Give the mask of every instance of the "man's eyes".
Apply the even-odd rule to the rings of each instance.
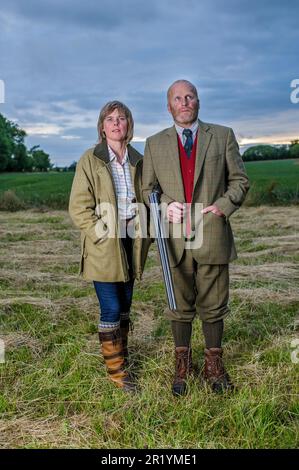
[[[188,100],[193,100],[195,97],[191,95],[186,95],[185,99],[186,98]],[[180,97],[176,97],[175,99],[176,101],[180,101],[184,98]]]

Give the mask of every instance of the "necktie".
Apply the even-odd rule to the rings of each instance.
[[[192,132],[190,129],[184,129],[183,132],[183,134],[186,138],[185,145],[184,143],[184,148],[186,152],[188,158],[190,158],[192,150],[193,145],[193,141]]]

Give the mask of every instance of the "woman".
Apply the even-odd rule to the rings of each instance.
[[[133,136],[133,119],[130,110],[118,100],[107,103],[101,110],[98,122],[99,144],[85,152],[78,162],[70,196],[69,211],[73,221],[81,230],[81,256],[80,273],[84,279],[92,281],[100,304],[99,337],[105,362],[110,379],[119,387],[127,391],[134,391],[135,387],[125,367],[128,353],[127,348],[130,309],[132,300],[134,279],[140,279],[144,266],[150,242],[145,233],[141,221],[143,206],[136,203],[142,202],[141,186],[142,166],[142,156],[129,143]]]

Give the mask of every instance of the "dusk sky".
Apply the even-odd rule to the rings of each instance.
[[[173,124],[166,107],[166,92],[169,85],[178,78],[188,79],[197,86],[201,101],[200,118],[204,121],[226,125],[233,128],[241,145],[261,143],[288,143],[291,139],[299,138],[299,103],[291,103],[291,82],[299,77],[299,0],[278,1],[274,0],[252,1],[234,0],[150,0],[143,2],[136,0],[80,0],[2,0],[0,7],[0,78],[5,84],[5,102],[0,104],[0,112],[26,130],[28,136],[25,142],[28,147],[39,144],[51,156],[51,161],[58,165],[65,165],[79,159],[82,153],[97,142],[96,125],[100,108],[109,100],[118,99],[127,104],[132,111],[135,123],[136,148],[142,149],[145,138]]]

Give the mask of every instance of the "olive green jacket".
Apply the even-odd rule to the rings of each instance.
[[[86,280],[92,280],[106,282],[124,282],[129,280],[128,267],[128,261],[119,234],[119,228],[117,222],[118,212],[115,188],[111,168],[107,143],[104,141],[85,152],[78,162],[72,186],[69,203],[69,213],[75,225],[81,229],[81,248],[80,275]],[[137,215],[130,223],[130,228],[133,240],[133,273],[135,278],[140,279],[142,274],[147,254],[151,241],[141,229],[140,218],[140,211],[137,211]],[[134,186],[137,202],[142,202],[141,184],[142,172],[142,155],[128,144],[128,152],[132,181]]]
[[[199,264],[226,264],[237,257],[233,236],[229,220],[230,215],[239,208],[244,200],[249,187],[248,179],[242,159],[239,152],[239,148],[232,129],[222,126],[205,123],[199,120],[192,204],[201,203],[205,207],[214,204],[224,213],[225,217],[218,216],[211,212],[201,216],[201,226],[203,230],[203,241],[201,247],[193,250],[193,257]],[[143,164],[143,194],[144,202],[148,205],[148,197],[154,186],[158,182],[162,190],[161,201],[168,204],[174,201],[186,203],[180,163],[177,135],[175,125],[147,139]],[[171,266],[176,266],[180,261],[186,245],[183,237],[173,238],[174,224],[169,224],[169,231],[168,248]]]

